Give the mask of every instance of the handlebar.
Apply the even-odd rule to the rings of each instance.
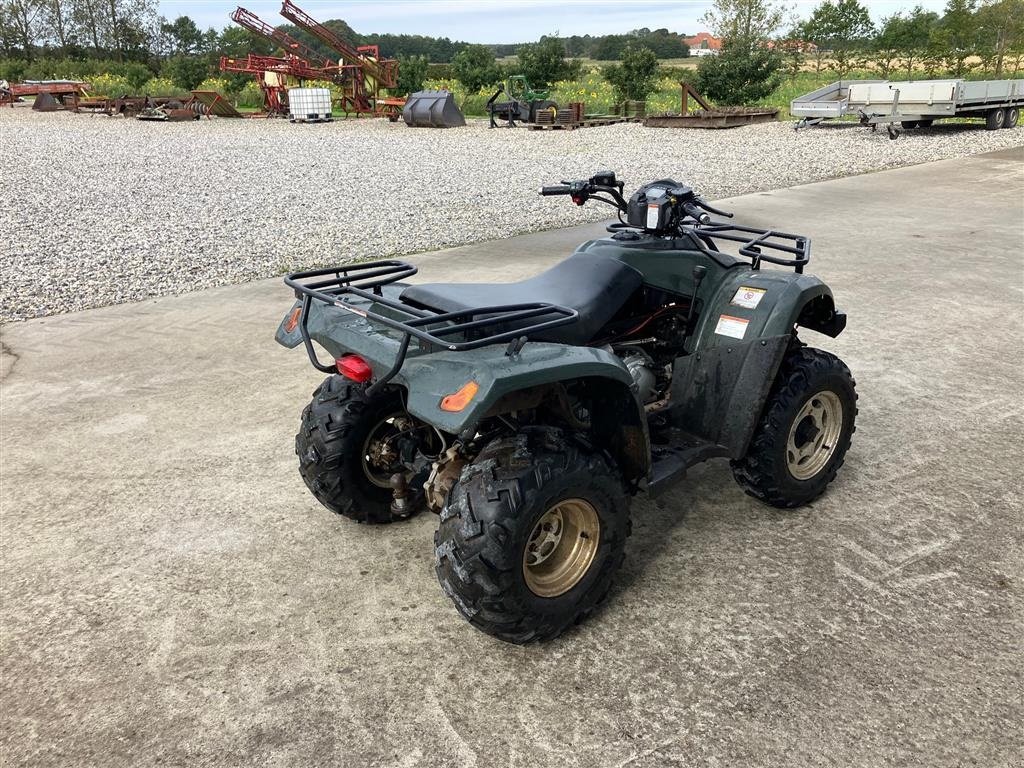
[[[541,187],[539,191],[542,196],[571,196],[574,203],[581,206],[589,200],[596,200],[610,205],[619,211],[620,218],[629,211],[629,205],[623,196],[623,182],[615,180],[614,173],[606,172],[586,180],[572,181],[564,181],[560,184]],[[698,225],[705,225],[711,223],[710,213],[727,218],[732,218],[734,214],[711,207],[705,202],[689,187],[679,186],[668,189],[673,202],[684,215],[690,218]]]

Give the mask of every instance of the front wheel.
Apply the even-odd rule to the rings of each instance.
[[[624,544],[629,532],[629,498],[619,473],[601,454],[583,449],[557,429],[529,428],[517,436],[492,442],[464,471],[451,492],[435,536],[436,572],[442,587],[461,614],[476,627],[506,642],[519,643],[551,639],[590,614],[604,598],[624,557]]]
[[[820,496],[835,477],[851,444],[857,410],[857,397],[854,380],[847,366],[836,356],[818,349],[803,348],[788,354],[783,363],[745,457],[731,464],[736,481],[750,495],[776,507],[791,508],[805,504]]]

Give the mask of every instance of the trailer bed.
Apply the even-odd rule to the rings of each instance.
[[[822,87],[791,101],[790,108],[791,115],[800,117],[802,125],[815,124],[823,120],[839,118],[848,114],[850,89],[853,85],[884,83],[884,80],[840,80]]]
[[[802,117],[797,128],[850,114],[858,114],[861,124],[873,127],[886,125],[891,137],[896,138],[896,122],[906,128],[925,127],[942,118],[985,118],[987,129],[1013,128],[1018,122],[1020,110],[1024,105],[1024,79],[976,81],[957,79],[910,81],[855,80],[834,82],[791,101],[791,115]]]

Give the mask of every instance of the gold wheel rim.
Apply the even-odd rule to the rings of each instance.
[[[809,480],[822,471],[836,452],[842,431],[843,415],[843,406],[838,394],[825,390],[812,395],[799,411],[790,428],[786,449],[787,465],[790,473],[797,481]]]
[[[523,572],[528,588],[539,597],[555,597],[566,593],[578,584],[590,569],[599,547],[600,533],[600,521],[594,506],[582,499],[572,498],[555,503],[536,523],[527,542],[523,557]]]

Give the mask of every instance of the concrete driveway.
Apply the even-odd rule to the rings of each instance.
[[[299,412],[319,379],[300,351],[283,351],[270,338],[291,297],[277,280],[9,325],[2,329],[2,685],[0,739],[3,765],[684,766],[1010,766],[1024,754],[1024,536],[1022,530],[1024,151],[1015,150],[741,197],[727,202],[741,221],[808,233],[814,240],[812,270],[829,282],[851,321],[843,337],[812,339],[845,358],[859,382],[861,413],[852,451],[838,481],[817,504],[788,513],[771,510],[740,494],[724,461],[704,465],[658,505],[638,497],[626,564],[608,606],[585,625],[550,644],[520,648],[494,641],[461,621],[432,574],[431,515],[386,528],[354,525],[319,508],[298,478],[292,442]],[[504,280],[535,273],[598,228],[587,227],[425,255],[417,260],[426,279]]]

